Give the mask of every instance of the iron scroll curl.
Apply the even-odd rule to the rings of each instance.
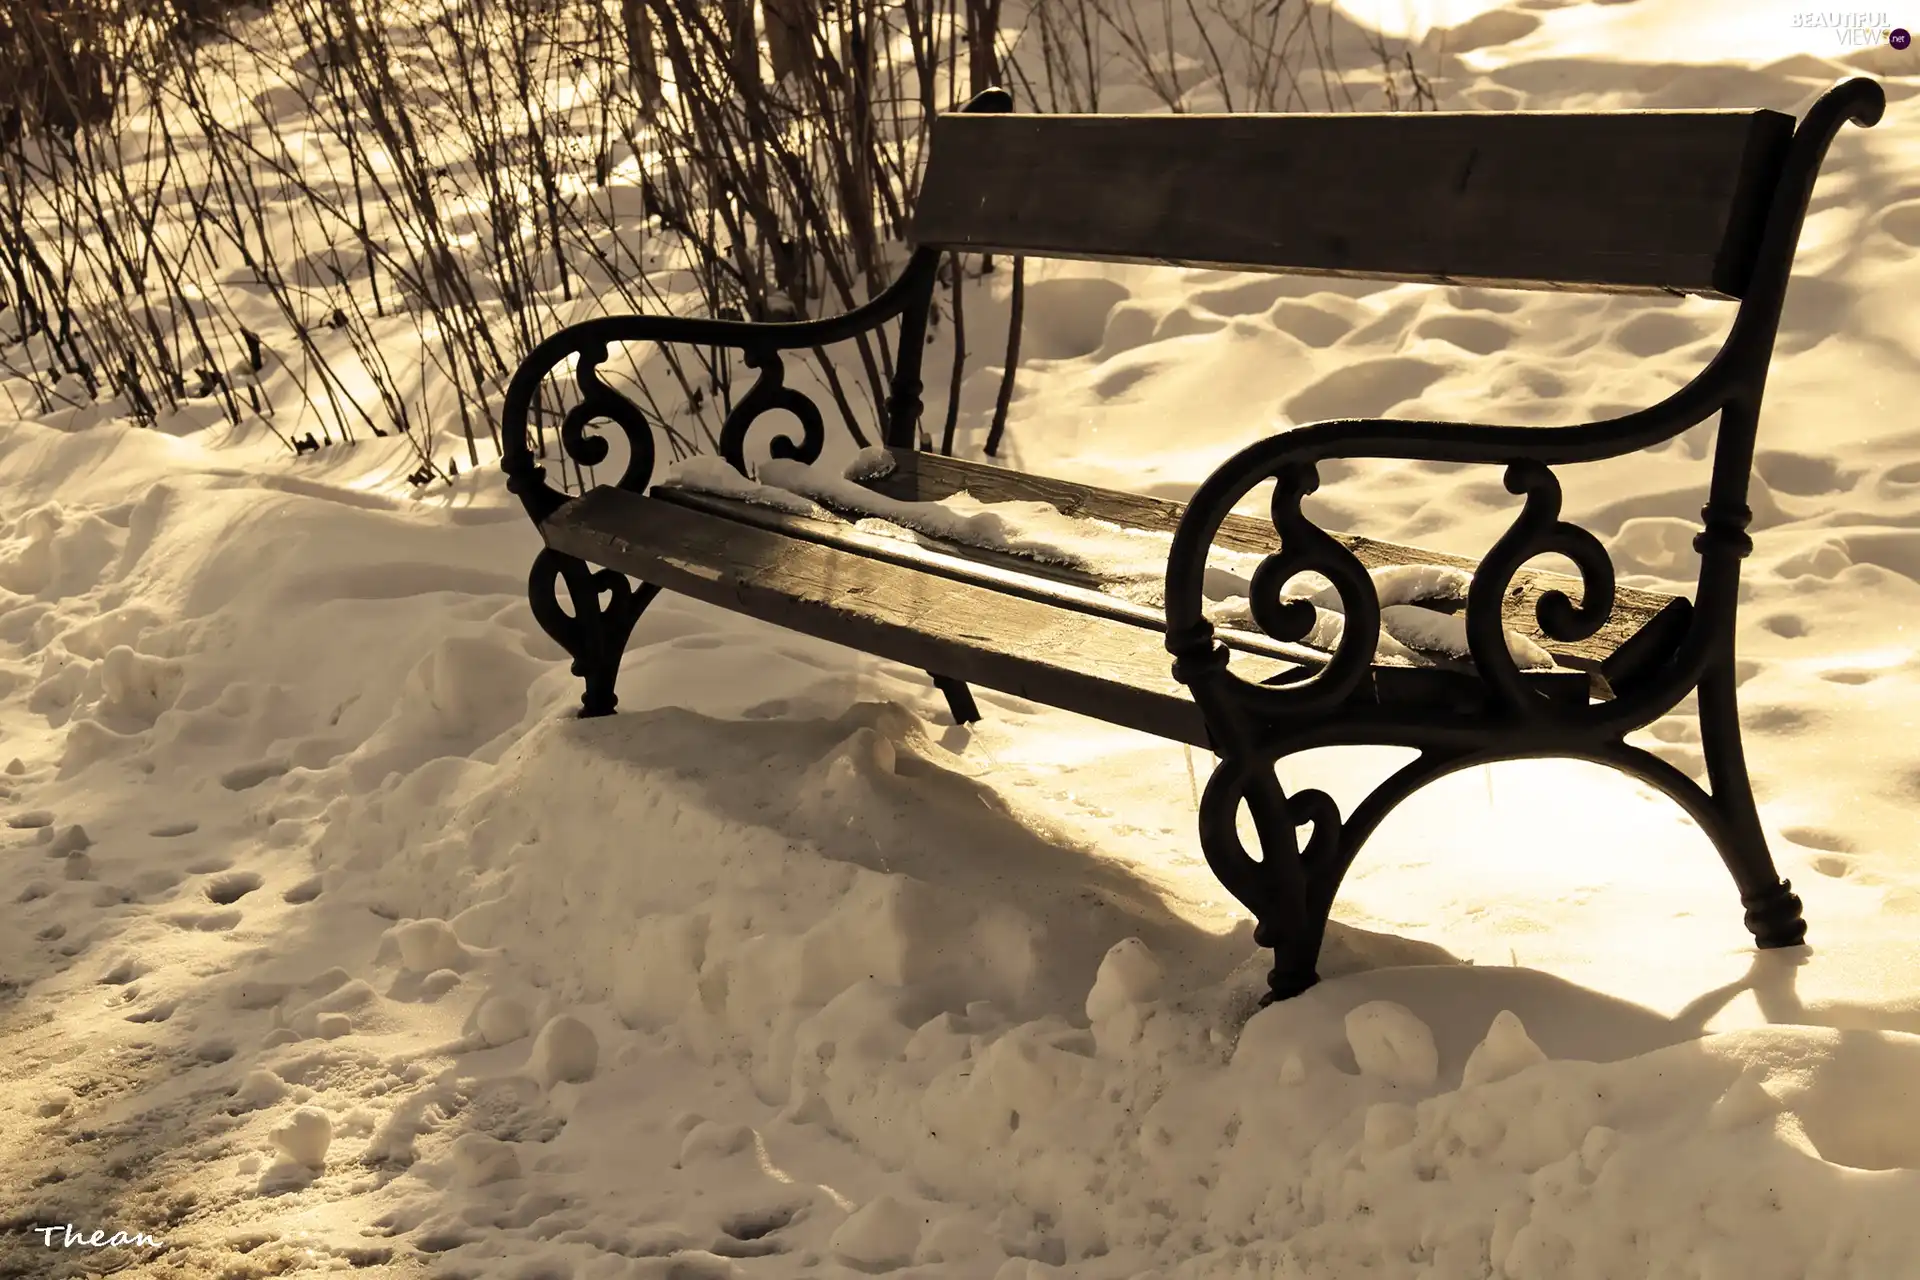
[[[748,349],[744,354],[744,364],[761,372],[752,387],[735,405],[723,424],[718,443],[720,453],[742,476],[748,473],[746,445],[749,430],[763,414],[783,410],[792,414],[800,424],[801,433],[798,438],[786,433],[775,434],[768,443],[768,457],[810,463],[818,460],[825,445],[825,426],[819,406],[803,393],[784,384],[784,364],[776,350]]]

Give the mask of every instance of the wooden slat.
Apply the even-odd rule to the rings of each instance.
[[[1165,613],[1109,593],[1097,576],[1006,554],[931,539],[915,542],[869,533],[844,523],[823,521],[715,495],[665,486],[653,489],[655,497],[751,525],[940,576],[976,583],[1001,593],[1020,596],[1056,607],[1123,622],[1165,636]],[[1407,656],[1377,656],[1373,665],[1377,694],[1382,700],[1469,703],[1481,680],[1470,659],[1415,651]],[[1296,669],[1298,679],[1327,665],[1329,653],[1223,625],[1215,625],[1215,638],[1237,652],[1261,655]],[[1612,695],[1609,686],[1566,671],[1526,673],[1522,678],[1554,697],[1572,701]],[[1420,687],[1427,674],[1439,677],[1431,690]]]
[[[1203,719],[1184,687],[1174,680],[1162,633],[1156,628],[1072,609],[1062,602],[1009,593],[676,503],[603,486],[567,503],[541,526],[548,546],[708,603],[911,666],[1192,745],[1210,747]],[[1456,672],[1402,665],[1379,665],[1351,700],[1357,705],[1390,701],[1447,707],[1466,715],[1481,707],[1479,682]],[[1244,651],[1235,657],[1234,670],[1251,681],[1298,678],[1301,666]],[[1585,699],[1585,678],[1568,673],[1540,678],[1540,688],[1557,699]]]
[[[866,482],[872,489],[904,501],[937,500],[965,490],[982,502],[1042,501],[1069,515],[1097,519],[1134,528],[1172,534],[1185,508],[1184,504],[1033,475],[972,461],[896,448],[894,472],[881,479]],[[1592,638],[1568,645],[1540,633],[1535,612],[1540,595],[1549,590],[1561,590],[1577,601],[1581,597],[1578,579],[1566,575],[1524,570],[1517,576],[1502,608],[1507,626],[1533,639],[1567,667],[1594,672],[1631,638],[1662,613],[1684,611],[1686,600],[1624,587],[1617,589],[1614,614]],[[1469,558],[1352,535],[1335,534],[1369,568],[1395,564],[1426,564],[1474,570],[1477,563]],[[1270,522],[1235,514],[1226,518],[1215,544],[1240,551],[1270,555],[1280,544]]]
[[[1184,688],[1176,682],[1160,635],[1137,626],[1067,610],[766,530],[669,502],[602,487],[568,503],[541,526],[547,545],[693,598],[917,668],[1197,746],[1209,746],[1203,719]],[[1249,679],[1283,670],[1282,664],[1243,655]]]
[[[979,548],[928,540],[931,545],[869,533],[844,523],[819,520],[716,495],[667,486],[655,486],[653,497],[795,537],[969,583],[1165,634],[1165,613],[1103,591],[1103,581],[1094,575]],[[1330,656],[1322,651],[1231,628],[1216,627],[1216,636],[1229,647],[1312,669],[1324,667]],[[1447,663],[1416,655],[1416,659],[1382,658],[1379,665],[1414,667],[1449,667]],[[1471,669],[1463,662],[1450,667],[1464,673]]]
[[[941,115],[933,126],[929,165],[915,211],[912,238],[917,244],[963,250],[1424,281],[1741,297],[1748,283],[1760,227],[1794,124],[1793,117],[1764,109],[1689,112],[1126,115]]]

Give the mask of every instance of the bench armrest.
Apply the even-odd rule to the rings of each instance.
[[[1524,564],[1543,554],[1560,553],[1578,566],[1582,597],[1578,606],[1563,592],[1547,591],[1538,602],[1539,629],[1555,640],[1571,643],[1593,636],[1612,614],[1616,591],[1614,567],[1602,543],[1589,531],[1560,519],[1561,491],[1552,466],[1597,461],[1636,451],[1677,434],[1722,408],[1730,391],[1714,370],[1719,362],[1661,404],[1616,419],[1572,427],[1540,428],[1383,419],[1316,422],[1257,441],[1220,465],[1197,490],[1181,517],[1169,554],[1166,584],[1167,649],[1176,658],[1176,674],[1231,719],[1219,697],[1223,683],[1241,688],[1232,700],[1261,714],[1282,717],[1326,712],[1343,701],[1374,663],[1381,609],[1370,573],[1350,549],[1306,518],[1300,503],[1319,486],[1318,462],[1332,458],[1383,458],[1505,465],[1507,490],[1527,498],[1521,514],[1480,562],[1468,592],[1466,623],[1471,659],[1496,700],[1516,715],[1566,715],[1527,687],[1506,644],[1501,602]],[[1203,584],[1207,557],[1224,518],[1255,486],[1275,481],[1271,511],[1282,549],[1262,562],[1250,581],[1250,607],[1259,628],[1276,641],[1299,641],[1314,624],[1313,605],[1282,599],[1283,585],[1297,573],[1318,572],[1334,584],[1347,617],[1343,636],[1319,677],[1287,688],[1258,687],[1232,676],[1204,612]],[[1608,721],[1637,707],[1639,698],[1604,714]],[[1691,662],[1691,636],[1680,663]]]
[[[744,475],[746,434],[756,418],[773,409],[791,411],[802,425],[799,440],[780,434],[771,443],[772,456],[811,462],[818,457],[826,436],[821,411],[806,394],[785,385],[782,351],[806,350],[855,338],[904,316],[903,347],[918,357],[939,254],[919,249],[890,287],[859,308],[837,316],[797,322],[758,322],[660,315],[619,315],[596,318],[563,328],[539,343],[518,367],[507,389],[502,418],[502,465],[509,487],[537,525],[567,501],[567,496],[550,486],[534,452],[528,421],[544,381],[571,359],[579,397],[560,423],[559,442],[568,457],[584,468],[601,464],[610,452],[605,438],[585,434],[595,424],[610,423],[624,434],[629,447],[628,462],[615,487],[641,493],[652,482],[656,453],[652,427],[640,406],[608,385],[599,372],[613,344],[635,342],[673,343],[738,350],[759,376],[728,414],[719,437],[720,452]],[[917,358],[910,369],[904,358],[887,404],[889,422],[918,418]]]

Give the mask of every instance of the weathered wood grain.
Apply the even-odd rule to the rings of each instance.
[[[919,543],[865,531],[844,523],[824,521],[698,491],[661,486],[651,492],[658,499],[805,540],[836,547],[945,578],[976,583],[1003,593],[1164,633],[1164,613],[1101,590],[1101,579],[1072,569],[958,544]],[[1258,634],[1223,628],[1216,633],[1229,647],[1312,669],[1326,665],[1328,654],[1302,645],[1283,643]],[[1385,659],[1388,665],[1424,666],[1443,665],[1425,660],[1414,662]]]
[[[944,114],[932,127],[929,164],[912,223],[915,244],[959,250],[1427,281],[1741,297],[1749,281],[1761,226],[1795,120],[1767,109],[1680,112],[1123,115]]]
[[[891,474],[867,485],[891,497],[905,501],[937,500],[965,490],[982,502],[1043,501],[1066,514],[1171,534],[1185,509],[1181,503],[1018,472],[987,464],[906,450],[894,450],[895,468]],[[1562,590],[1577,602],[1582,594],[1577,577],[1524,569],[1516,578],[1502,609],[1507,626],[1539,643],[1564,665],[1578,670],[1597,671],[1658,616],[1667,613],[1662,629],[1690,607],[1684,599],[1622,587],[1617,590],[1614,614],[1591,638],[1571,644],[1553,640],[1538,629],[1536,610],[1539,597],[1548,590]],[[1335,534],[1369,568],[1393,564],[1428,564],[1473,570],[1477,564],[1469,558],[1352,535]],[[1271,554],[1280,543],[1269,521],[1230,514],[1216,539],[1216,545],[1240,551]],[[1624,662],[1613,669],[1617,675],[1629,670]]]
[[[732,611],[948,677],[1196,746],[1211,747],[1204,721],[1184,686],[1175,681],[1161,630],[1137,620],[1079,611],[1066,602],[1008,591],[766,527],[679,502],[602,487],[567,503],[541,526],[548,546]],[[1471,711],[1479,702],[1477,680],[1454,671],[1384,663],[1353,697],[1356,705],[1390,699]],[[1233,660],[1236,673],[1255,681],[1299,678],[1305,668],[1244,647]],[[1556,697],[1585,697],[1584,676],[1541,677],[1540,687]]]
[[[1209,741],[1199,710],[1171,674],[1171,661],[1158,634],[1139,626],[1069,610],[782,534],[678,504],[602,487],[568,503],[542,526],[547,545],[735,612],[955,679],[1205,748]],[[1281,664],[1243,655],[1252,679],[1280,669]]]

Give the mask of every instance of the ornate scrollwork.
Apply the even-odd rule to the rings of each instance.
[[[612,714],[618,705],[614,689],[619,663],[632,629],[660,589],[647,583],[635,588],[624,574],[609,569],[593,570],[577,558],[545,548],[536,557],[529,576],[529,602],[537,623],[572,657],[571,672],[585,682],[581,713],[582,718]],[[564,582],[572,609],[571,614],[560,605],[557,588]]]
[[[609,358],[609,342],[588,337],[569,345],[550,344],[522,365],[509,389],[502,425],[502,468],[507,473],[509,490],[519,497],[537,525],[566,501],[568,496],[550,486],[535,454],[528,421],[543,378],[570,355],[576,360],[575,379],[580,398],[565,414],[558,429],[560,448],[567,458],[585,470],[605,463],[611,451],[607,439],[597,432],[597,424],[611,423],[623,433],[629,449],[626,464],[615,485],[639,493],[651,483],[657,452],[651,424],[642,409],[606,383],[599,371]]]
[[[1289,998],[1315,983],[1315,963],[1333,893],[1325,878],[1345,869],[1339,854],[1343,825],[1337,804],[1324,792],[1309,789],[1288,797],[1268,762],[1224,760],[1207,784],[1200,803],[1199,832],[1205,859],[1218,880],[1256,918],[1255,943],[1276,952],[1267,1000]],[[1239,836],[1236,817],[1244,800],[1261,843],[1262,857],[1254,860]],[[1309,825],[1312,833],[1303,846],[1297,830]]]
[[[1302,499],[1316,490],[1320,481],[1314,464],[1275,453],[1271,439],[1246,449],[1218,469],[1196,494],[1177,531],[1170,551],[1167,584],[1168,649],[1176,658],[1176,675],[1210,701],[1215,700],[1210,685],[1229,681],[1253,706],[1275,716],[1294,716],[1327,709],[1348,697],[1372,665],[1378,645],[1380,610],[1378,595],[1366,568],[1348,548],[1312,523],[1301,510]],[[1339,597],[1347,622],[1326,666],[1310,679],[1280,686],[1256,684],[1231,673],[1205,616],[1203,589],[1207,556],[1224,517],[1242,497],[1268,478],[1276,481],[1270,514],[1282,548],[1261,561],[1251,579],[1249,605],[1256,625],[1275,640],[1297,642],[1311,630],[1316,614],[1310,601],[1286,599],[1283,587],[1297,574],[1310,571],[1328,578]]]
[[[565,416],[559,433],[563,450],[583,469],[604,464],[610,449],[604,436],[586,436],[586,428],[597,422],[612,422],[625,435],[629,450],[627,464],[615,485],[633,492],[643,492],[652,479],[656,450],[651,423],[637,405],[607,385],[598,372],[610,354],[607,343],[601,342],[584,345],[577,356],[576,381],[581,398]]]
[[[1271,505],[1271,516],[1282,550],[1264,559],[1251,578],[1249,607],[1257,624],[1275,640],[1296,641],[1306,637],[1315,623],[1316,611],[1310,601],[1283,598],[1285,584],[1298,574],[1311,571],[1330,579],[1347,616],[1361,624],[1348,629],[1357,632],[1353,647],[1370,664],[1377,644],[1379,602],[1369,574],[1351,551],[1307,519],[1301,508],[1303,498],[1318,489],[1318,470],[1310,463],[1289,462],[1274,469],[1276,486]],[[1345,634],[1335,653],[1348,648]]]
[[[1604,547],[1591,532],[1560,519],[1562,496],[1558,478],[1543,463],[1525,458],[1508,464],[1504,480],[1507,491],[1527,498],[1520,515],[1482,559],[1469,587],[1466,622],[1469,651],[1482,678],[1509,710],[1545,713],[1559,708],[1528,690],[1507,645],[1502,606],[1513,579],[1526,562],[1543,554],[1558,553],[1573,561],[1580,574],[1582,599],[1577,607],[1563,591],[1547,591],[1539,600],[1535,614],[1542,632],[1560,642],[1575,642],[1593,636],[1612,614],[1616,595],[1615,569]]]
[[[747,429],[760,414],[779,407],[793,412],[802,422],[799,440],[783,434],[772,442],[771,456],[813,462],[825,443],[820,411],[802,394],[785,387],[778,351],[811,350],[869,335],[897,317],[914,341],[903,347],[899,367],[902,388],[918,378],[919,342],[942,251],[924,246],[916,250],[892,285],[868,302],[838,316],[806,321],[765,322],[656,315],[605,316],[568,326],[544,338],[519,365],[506,388],[501,423],[502,468],[532,521],[540,525],[569,499],[549,484],[533,448],[529,424],[546,379],[569,359],[577,356],[582,400],[562,426],[562,444],[570,458],[593,466],[606,459],[606,443],[585,434],[589,423],[606,419],[625,431],[633,448],[619,486],[631,490],[647,486],[656,455],[640,409],[605,385],[597,373],[610,344],[636,342],[674,343],[741,351],[762,374],[722,427],[723,450],[737,467],[743,464]],[[910,443],[918,397],[908,397],[891,406],[888,438]],[[982,102],[1000,101],[989,94]]]
[[[772,458],[810,463],[818,459],[826,441],[822,413],[807,395],[784,384],[784,364],[778,352],[767,348],[748,348],[743,354],[744,364],[761,372],[752,387],[735,405],[724,421],[718,442],[721,455],[743,475],[747,474],[745,445],[748,431],[757,419],[770,411],[785,410],[798,418],[802,431],[798,440],[786,433],[776,434],[769,443],[768,455]]]

